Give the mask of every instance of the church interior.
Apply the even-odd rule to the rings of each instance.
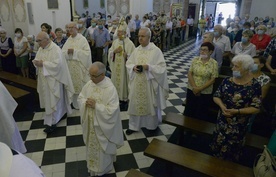
[[[143,128],[139,132],[129,135],[124,132],[128,129],[129,116],[125,110],[120,112],[124,136],[124,146],[117,150],[117,158],[112,171],[103,177],[141,177],[145,176],[166,177],[173,177],[186,176],[190,177],[221,176],[253,176],[253,164],[257,155],[263,152],[263,146],[267,144],[275,129],[275,121],[270,120],[273,114],[275,120],[275,106],[274,113],[261,114],[252,125],[252,131],[246,135],[248,140],[244,145],[243,155],[238,162],[232,162],[216,158],[211,155],[209,144],[212,139],[212,134],[215,124],[211,121],[182,120],[184,116],[182,114],[185,108],[188,80],[188,73],[192,60],[198,53],[203,39],[196,34],[192,36],[187,35],[185,40],[163,52],[166,63],[169,87],[169,96],[166,109],[162,111],[163,121],[154,132]],[[169,15],[171,11],[171,4],[180,4],[181,14],[187,19],[188,15],[187,11],[194,16],[195,25],[202,14],[213,14],[217,16],[220,11],[225,12],[225,20],[228,15],[237,15],[242,18],[249,13],[252,20],[255,16],[267,16],[276,17],[276,12],[261,11],[258,0],[145,0],[138,1],[130,0],[73,0],[65,1],[61,0],[40,2],[33,0],[0,0],[0,27],[6,28],[8,36],[14,38],[14,29],[19,26],[26,35],[30,34],[37,35],[40,30],[40,24],[46,22],[52,25],[53,29],[64,26],[69,22],[77,19],[88,10],[90,14],[101,12],[112,15],[112,17],[129,14],[142,16],[149,12],[157,13],[163,10]],[[23,138],[27,151],[24,155],[34,161],[47,177],[85,177],[90,176],[87,169],[85,145],[83,141],[80,114],[79,110],[74,109],[73,113],[61,119],[55,132],[48,134],[44,133],[43,117],[46,111],[40,108],[37,90],[37,80],[30,78],[24,78],[19,74],[10,73],[2,70],[0,74],[0,80],[4,85],[18,104],[13,116]],[[271,86],[269,92],[269,97],[266,101],[271,106],[275,105],[276,95],[276,76],[271,74]],[[214,85],[216,89],[224,78],[232,74],[231,68],[224,67]],[[228,13],[224,8],[226,3],[234,7],[232,11]],[[276,5],[274,0],[268,0],[266,8]],[[217,112],[212,115],[216,118]]]

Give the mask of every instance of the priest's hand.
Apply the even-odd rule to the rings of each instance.
[[[69,54],[73,54],[74,53],[74,49],[68,49],[67,53]]]
[[[120,46],[114,50],[114,53],[119,53],[123,51],[121,50],[123,50],[121,46]]]
[[[149,66],[147,65],[142,65],[144,70],[148,70]]]
[[[86,106],[90,108],[95,108],[96,102],[94,99],[90,98],[89,97],[86,101]]]
[[[137,73],[141,72],[140,71],[140,70],[137,66],[139,65],[135,65],[133,68],[133,71]]]
[[[43,67],[43,60],[34,60],[32,61],[35,66],[39,67]]]
[[[123,55],[124,58],[127,59],[127,53],[124,52]]]

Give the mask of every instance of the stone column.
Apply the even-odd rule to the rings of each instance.
[[[206,0],[202,0],[201,2],[202,6],[202,10],[201,14],[205,17],[205,10]],[[201,18],[200,16],[199,18]]]

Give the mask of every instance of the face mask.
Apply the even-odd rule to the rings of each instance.
[[[240,71],[234,71],[232,72],[233,76],[233,77],[238,78],[242,77],[241,76],[241,75]]]
[[[256,64],[254,64],[251,69],[251,72],[254,73],[258,71],[258,65]]]
[[[103,25],[98,25],[98,28],[102,30],[103,29]]]
[[[216,32],[215,30],[214,35],[216,37],[220,36],[219,35],[219,32]]]
[[[92,23],[91,25],[92,27],[96,27],[96,23]]]
[[[258,34],[260,35],[264,34],[264,30],[258,30]]]
[[[208,55],[201,54],[200,57],[203,59],[207,59],[208,57]]]
[[[248,38],[244,37],[242,37],[241,42],[243,43],[247,43],[248,42]]]
[[[21,37],[21,34],[19,33],[15,33],[16,38],[17,37]]]
[[[62,34],[62,37],[65,38],[66,36],[66,34]]]
[[[250,30],[254,30],[254,27],[250,27]]]
[[[113,25],[113,28],[117,28],[117,25]]]
[[[267,25],[267,28],[271,28],[271,25]]]

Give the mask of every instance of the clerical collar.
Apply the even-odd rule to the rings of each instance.
[[[150,48],[150,42],[148,45],[144,47],[142,46],[141,45],[142,49],[146,49],[146,50]]]

